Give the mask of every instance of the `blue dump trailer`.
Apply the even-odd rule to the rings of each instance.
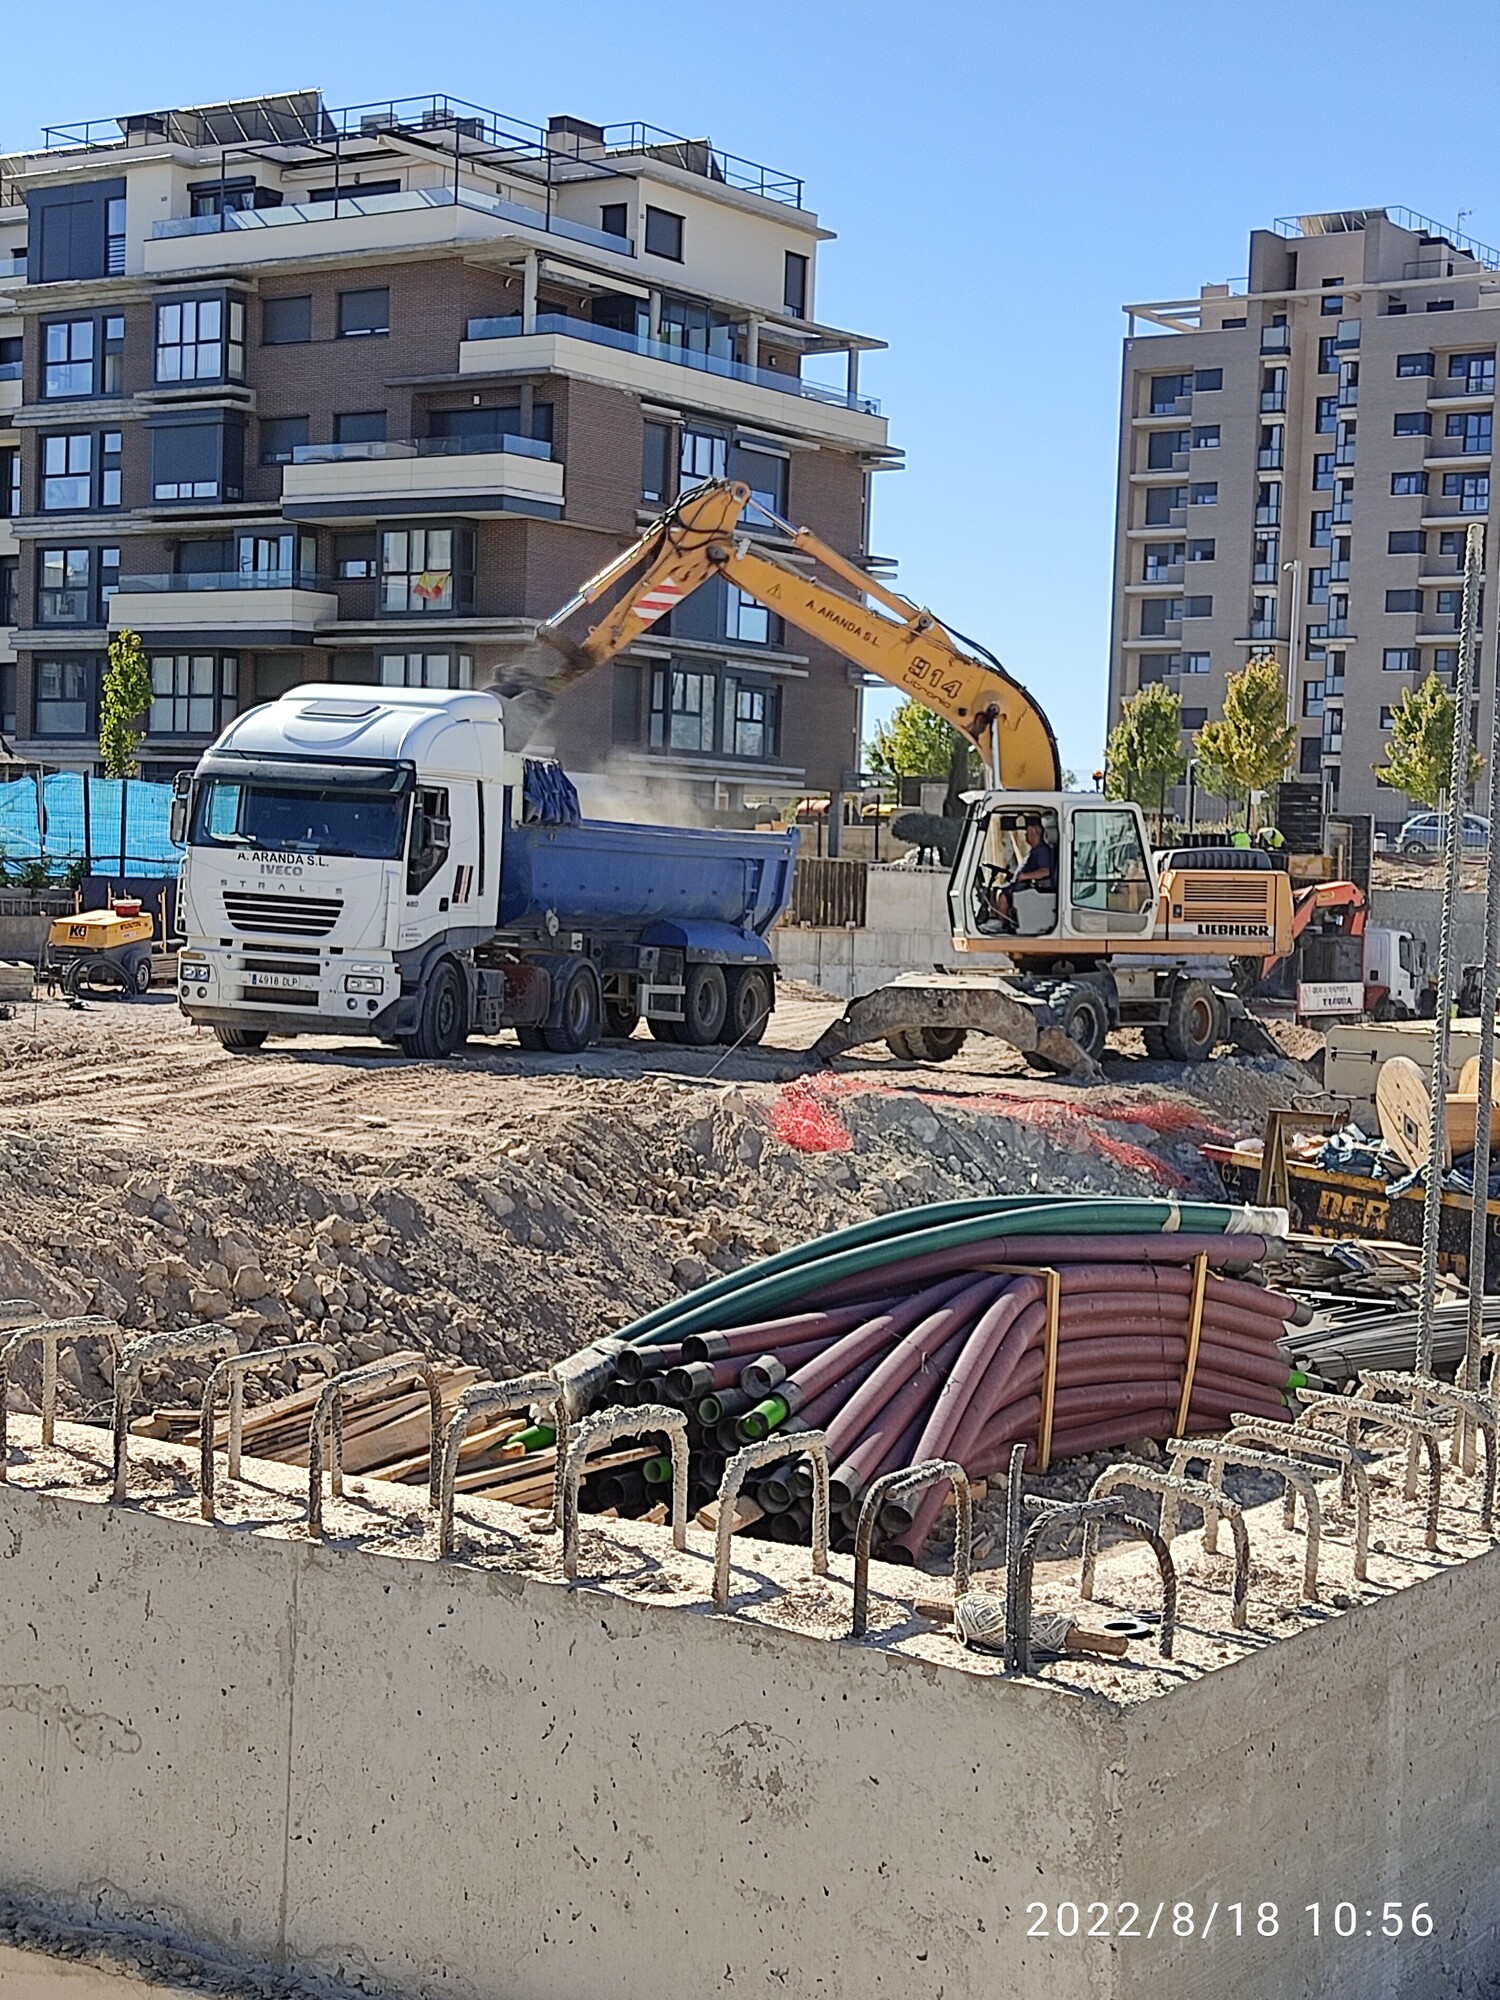
[[[486,692],[313,684],[245,712],[205,755],[174,807],[174,837],[185,841],[179,995],[184,1011],[233,1051],[255,1050],[270,1036],[356,1032],[430,1059],[454,1054],[472,1036],[514,1030],[523,1047],[570,1053],[645,1025],[656,1038],[694,1046],[759,1042],[776,1000],[769,934],[790,900],[798,835],[583,821],[571,786],[556,767],[531,763],[506,750],[501,702]]]

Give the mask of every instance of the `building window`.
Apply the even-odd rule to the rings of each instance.
[[[788,317],[806,318],[808,307],[808,288],[809,260],[806,255],[787,251],[784,258],[784,289],[783,308]]]
[[[382,287],[340,292],[338,307],[338,335],[343,338],[388,334],[390,330],[389,289]]]
[[[1318,344],[1318,373],[1322,375],[1338,373],[1337,341],[1335,336],[1329,335],[1320,338]]]
[[[724,677],[722,698],[723,732],[722,750],[725,756],[763,760],[777,753],[776,729],[779,691],[774,684],[748,680],[732,673]]]
[[[19,617],[19,558],[15,556],[0,557],[0,628],[16,627]],[[5,725],[0,724],[0,733],[5,733]],[[9,728],[14,729],[13,721]]]
[[[643,427],[641,498],[646,502],[665,505],[670,499],[669,472],[671,457],[671,428],[664,424],[647,421]]]
[[[1406,672],[1415,671],[1417,663],[1416,649],[1410,647],[1384,648],[1382,662],[1383,670],[1389,672]]]
[[[41,511],[81,511],[118,508],[121,503],[121,432],[58,434],[43,437],[41,449]]]
[[[260,464],[265,465],[282,465],[292,462],[295,450],[309,443],[309,419],[304,416],[276,418],[262,418],[259,424]]]
[[[1425,309],[1428,313],[1450,311],[1454,310],[1454,299],[1448,299],[1436,300],[1427,302]]]
[[[1334,482],[1335,470],[1335,454],[1327,453],[1314,455],[1312,486],[1314,490],[1331,490]]]
[[[726,637],[740,643],[763,645],[771,642],[771,614],[768,608],[734,586],[729,586],[727,594]]]
[[[1324,685],[1322,681],[1311,681],[1303,683],[1302,716],[1307,719],[1319,719],[1323,713],[1324,693]]]
[[[1183,601],[1176,598],[1143,599],[1140,605],[1139,632],[1140,637],[1164,637],[1168,635],[1168,626],[1179,623],[1183,615]]]
[[[1446,418],[1445,436],[1460,438],[1462,454],[1489,454],[1492,441],[1492,417],[1489,412],[1452,413]]]
[[[1178,675],[1182,670],[1182,656],[1177,654],[1142,653],[1137,659],[1137,686],[1142,687],[1158,683],[1169,676]]]
[[[19,446],[0,447],[0,518],[15,518],[22,513],[22,458]]]
[[[1187,560],[1193,562],[1214,561],[1216,546],[1214,539],[1201,538],[1189,542],[1187,549]]]
[[[1431,415],[1425,411],[1395,413],[1393,420],[1393,434],[1397,436],[1420,435],[1425,436],[1431,433]]]
[[[156,310],[155,380],[158,384],[242,378],[244,371],[244,302],[214,296],[159,303]]]
[[[102,624],[106,621],[108,603],[119,583],[119,549],[87,547],[75,548],[40,548],[37,553],[37,624],[42,625],[79,625]]]
[[[785,517],[787,505],[788,460],[779,453],[736,444],[731,448],[728,460],[728,476],[749,486],[753,500],[770,513],[780,517]]]
[[[213,735],[236,714],[238,705],[238,657],[231,654],[152,654],[150,659],[153,699],[147,717],[147,734],[158,736]]]
[[[1192,377],[1186,373],[1150,377],[1149,413],[1153,415],[1167,415],[1176,414],[1179,400],[1189,396],[1192,388]]]
[[[82,655],[54,659],[38,658],[35,663],[35,733],[41,737],[85,738],[96,734],[100,667],[97,657]]]
[[[43,326],[43,369],[42,394],[45,399],[85,397],[94,394],[96,321],[91,318],[50,322]]]
[[[728,442],[726,437],[718,433],[685,427],[681,434],[679,458],[680,484],[685,488],[707,480],[725,478],[728,460]]]
[[[337,413],[334,418],[334,442],[341,444],[384,442],[387,434],[387,412],[382,410]]]
[[[1336,429],[1337,421],[1336,414],[1338,399],[1335,394],[1316,398],[1316,413],[1315,428],[1318,433],[1333,433]]]
[[[1488,512],[1489,480],[1488,474],[1468,474],[1448,473],[1443,475],[1442,489],[1444,497],[1458,498],[1458,512],[1468,514],[1484,514]]]
[[[1153,432],[1148,439],[1146,470],[1173,470],[1178,455],[1187,453],[1190,447],[1191,432],[1187,430],[1174,430]]]
[[[1313,512],[1310,516],[1309,540],[1312,547],[1327,547],[1331,544],[1332,510]]]
[[[175,421],[151,427],[152,497],[156,501],[237,500],[242,495],[244,424],[223,418],[206,421]]]
[[[1425,494],[1429,488],[1426,472],[1395,472],[1391,477],[1391,492],[1393,496],[1408,496]]]
[[[1208,652],[1192,651],[1183,655],[1182,671],[1187,674],[1208,674],[1211,669],[1211,657]]]
[[[1422,609],[1422,592],[1417,589],[1388,590],[1385,594],[1385,609],[1387,613],[1420,613]]]
[[[619,238],[628,238],[628,204],[624,202],[602,204],[600,211],[600,228],[602,233]]]
[[[1438,617],[1452,617],[1456,622],[1461,614],[1462,592],[1456,589],[1443,589],[1436,592],[1435,610]]]
[[[265,298],[262,308],[262,344],[306,344],[312,340],[312,303],[310,295]]]
[[[681,214],[647,205],[645,213],[644,249],[648,254],[677,262],[683,262],[683,237],[684,219]]]
[[[1328,601],[1331,571],[1329,567],[1310,568],[1308,575],[1308,595],[1307,600],[1309,605],[1326,605]]]
[[[1174,525],[1173,515],[1185,507],[1189,491],[1183,487],[1156,487],[1146,491],[1143,524],[1149,527],[1166,527]]]
[[[1218,485],[1216,481],[1193,483],[1189,490],[1189,503],[1195,506],[1216,504],[1218,499]]]
[[[106,275],[121,275],[125,272],[126,249],[126,201],[122,195],[111,199],[105,204],[106,227]]]
[[[1221,441],[1221,430],[1218,424],[1196,426],[1192,432],[1192,448],[1197,449],[1217,448]]]
[[[1202,728],[1208,720],[1208,711],[1206,707],[1184,707],[1180,710],[1179,723],[1181,730],[1188,732],[1194,732]]]
[[[379,680],[382,685],[447,689],[469,689],[472,685],[472,655],[441,650],[423,651],[381,652],[378,661]]]
[[[1205,368],[1197,370],[1194,380],[1196,390],[1200,392],[1221,391],[1223,386],[1223,368]]]
[[[1189,618],[1207,618],[1213,615],[1213,599],[1211,595],[1186,596],[1182,605],[1182,615]]]
[[[1421,530],[1403,530],[1388,533],[1388,554],[1414,554],[1421,555],[1425,553],[1426,539],[1425,532]]]
[[[715,705],[717,677],[711,672],[674,664],[671,668],[657,667],[652,672],[649,744],[651,749],[710,755],[715,747]]]
[[[1320,312],[1322,316],[1334,316],[1343,311],[1344,300],[1342,295],[1337,293],[1328,293],[1320,300]]]
[[[1450,379],[1463,377],[1463,394],[1491,394],[1495,389],[1496,359],[1493,352],[1452,354],[1448,358],[1448,375]]]
[[[360,580],[373,579],[377,573],[377,537],[372,530],[348,532],[334,535],[333,548],[334,576],[341,580]]]
[[[94,279],[123,272],[125,257],[125,218],[124,181],[120,179],[33,190],[27,196],[30,226],[28,273],[32,283],[77,279]]]
[[[1179,542],[1167,543],[1144,544],[1143,556],[1142,581],[1149,583],[1173,582],[1172,569],[1184,561],[1185,545]]]
[[[1396,377],[1429,377],[1434,374],[1435,358],[1431,352],[1398,354],[1396,362]]]
[[[229,213],[281,206],[284,199],[280,191],[259,185],[252,176],[240,176],[201,183],[189,184],[190,210],[193,217],[218,216]]]
[[[1259,527],[1275,527],[1281,524],[1281,483],[1277,481],[1264,481],[1257,484],[1254,524]]]
[[[380,608],[383,612],[409,615],[466,612],[472,599],[474,537],[471,529],[441,528],[386,529],[381,535]]]

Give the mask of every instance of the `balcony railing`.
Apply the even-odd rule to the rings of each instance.
[[[293,589],[326,592],[333,590],[335,581],[327,576],[299,570],[237,571],[226,572],[181,572],[124,576],[119,580],[120,593],[170,593],[216,591],[259,591]]]
[[[1257,467],[1262,470],[1279,470],[1284,468],[1284,452],[1280,446],[1261,447],[1257,454]]]
[[[545,461],[552,459],[552,446],[546,441],[498,433],[482,436],[314,444],[292,447],[291,462],[297,464],[318,464],[368,460],[398,460],[419,458],[458,456],[498,452]]]
[[[1153,416],[1185,415],[1191,411],[1191,396],[1189,392],[1169,399],[1153,400],[1150,405],[1149,414]]]
[[[1181,584],[1184,577],[1184,566],[1180,563],[1147,565],[1143,572],[1142,581],[1147,584]]]
[[[1251,639],[1262,640],[1274,640],[1276,636],[1276,621],[1272,619],[1253,619],[1249,621],[1248,635]]]
[[[1356,446],[1351,443],[1339,446],[1335,454],[1335,466],[1344,467],[1355,465],[1356,460]]]
[[[0,381],[21,379],[22,375],[23,365],[20,360],[0,362]]]
[[[1347,524],[1353,521],[1353,500],[1337,501],[1332,511],[1333,522],[1337,524]]]
[[[1350,561],[1345,560],[1330,562],[1330,581],[1335,582],[1348,581],[1350,573]]]
[[[1290,349],[1290,337],[1289,328],[1263,328],[1261,335],[1260,350],[1261,354],[1276,353],[1287,353]]]
[[[1357,407],[1359,399],[1358,385],[1350,385],[1340,389],[1337,394],[1337,408],[1344,409]]]
[[[1257,563],[1253,565],[1252,580],[1257,583],[1273,585],[1278,584],[1278,563]]]
[[[693,350],[559,314],[537,314],[531,331],[541,335],[558,335],[581,340],[830,405],[878,416],[880,407],[876,399],[845,392],[797,377],[743,364],[724,357]],[[521,315],[470,319],[465,336],[470,341],[522,337],[527,331]],[[1174,462],[1186,469],[1187,454],[1179,453]]]
[[[1281,510],[1279,504],[1255,507],[1254,522],[1257,527],[1279,527],[1281,523]]]
[[[356,216],[372,216],[454,206],[628,257],[636,255],[633,241],[544,211],[462,186],[456,190],[450,185],[374,195],[341,192],[336,199],[260,209],[226,210],[216,215],[165,218],[152,223],[151,236],[155,240],[324,223]]]
[[[1261,412],[1280,412],[1286,410],[1286,396],[1284,391],[1261,391],[1259,406]]]

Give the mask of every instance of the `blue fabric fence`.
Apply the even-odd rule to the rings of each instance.
[[[137,877],[175,874],[183,851],[171,843],[169,826],[172,786],[140,779],[109,779],[74,773],[33,774],[0,784],[0,861],[8,871],[42,858],[62,869],[72,862],[86,861],[88,873]]]

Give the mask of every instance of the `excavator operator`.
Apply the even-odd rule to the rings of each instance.
[[[994,888],[993,898],[997,914],[1008,928],[1015,928],[1014,891],[1025,886],[1049,895],[1057,894],[1057,868],[1055,851],[1045,836],[1040,816],[1028,815],[1024,821],[1023,830],[1027,852],[1020,866],[1005,883]]]

